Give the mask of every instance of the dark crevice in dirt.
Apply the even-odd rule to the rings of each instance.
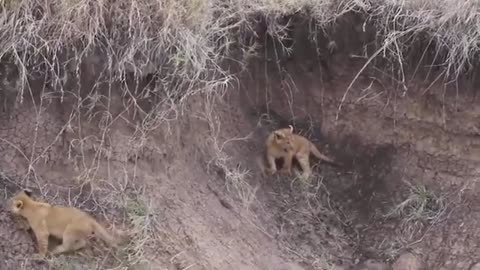
[[[389,192],[394,189],[388,181],[387,177],[391,175],[391,165],[393,157],[395,154],[395,148],[391,145],[365,146],[358,142],[358,138],[345,138],[336,145],[339,147],[335,150],[342,152],[334,156],[340,160],[347,172],[353,175],[352,180],[355,182],[349,187],[340,191],[338,200],[343,201],[351,202],[352,206],[356,206],[357,210],[364,221],[369,220],[374,213],[379,210],[377,206],[380,206],[392,196]]]
[[[270,199],[269,208],[278,211],[276,218],[279,231],[292,234],[287,236],[280,236],[280,240],[291,244],[296,242],[297,248],[305,244],[317,251],[313,253],[321,254],[327,250],[335,250],[339,245],[338,241],[345,241],[343,245],[353,253],[340,255],[334,262],[340,265],[349,264],[353,257],[368,259],[383,259],[381,255],[369,249],[374,243],[368,240],[379,231],[368,231],[360,232],[358,228],[371,226],[379,220],[378,213],[388,210],[392,205],[392,197],[398,196],[397,184],[392,181],[392,161],[397,153],[393,145],[366,145],[359,136],[350,135],[342,138],[334,138],[324,134],[320,125],[310,123],[295,119],[295,130],[317,144],[324,153],[332,157],[342,165],[338,167],[323,163],[315,165],[319,170],[319,175],[310,183],[310,187],[304,187],[299,183],[283,177],[265,180],[263,187],[272,191],[267,193],[277,194]],[[275,123],[269,126],[270,130],[281,127],[278,123],[283,121],[284,125],[293,123],[274,113]],[[255,115],[262,115],[262,109]]]

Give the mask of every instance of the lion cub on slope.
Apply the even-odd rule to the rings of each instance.
[[[46,255],[48,248],[48,240],[49,234],[63,240],[62,244],[57,246],[51,253],[56,254],[65,252],[78,250],[86,245],[86,239],[93,235],[98,236],[111,246],[115,246],[116,242],[110,234],[88,214],[76,208],[70,207],[55,206],[50,204],[32,200],[30,191],[24,190],[15,195],[10,201],[10,210],[13,214],[25,218],[27,223],[25,229],[31,228],[36,238],[38,246],[38,253],[42,258]]]
[[[275,159],[283,158],[284,164],[281,172],[290,175],[293,156],[297,159],[303,171],[303,177],[306,179],[310,178],[311,172],[309,157],[310,152],[319,159],[335,164],[333,160],[320,153],[316,146],[306,138],[300,135],[293,133],[293,128],[290,124],[289,128],[278,129],[272,132],[268,137],[266,141],[266,154],[269,167],[267,170],[268,173],[273,174],[277,171]]]

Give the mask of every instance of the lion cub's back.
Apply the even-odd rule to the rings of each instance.
[[[51,235],[61,238],[65,229],[69,224],[73,224],[79,227],[86,227],[89,225],[91,217],[86,213],[78,209],[71,207],[53,206],[47,218],[47,226]]]
[[[312,143],[309,139],[303,136],[298,134],[294,134],[293,137],[294,142],[296,150],[304,152],[305,151],[309,151]]]

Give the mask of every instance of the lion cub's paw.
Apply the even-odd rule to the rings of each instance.
[[[37,261],[44,261],[46,258],[46,254],[38,253],[34,253],[31,258],[32,260]]]
[[[269,168],[266,168],[265,171],[267,175],[271,176],[275,174],[276,172],[277,171]]]

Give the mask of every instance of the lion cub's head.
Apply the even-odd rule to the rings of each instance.
[[[279,129],[275,131],[274,132],[274,140],[275,144],[287,152],[293,149],[293,128],[290,124],[288,128]]]
[[[10,203],[10,211],[14,214],[20,214],[20,213],[23,209],[26,201],[31,200],[31,194],[32,194],[30,190],[23,190],[15,195],[11,200]]]

